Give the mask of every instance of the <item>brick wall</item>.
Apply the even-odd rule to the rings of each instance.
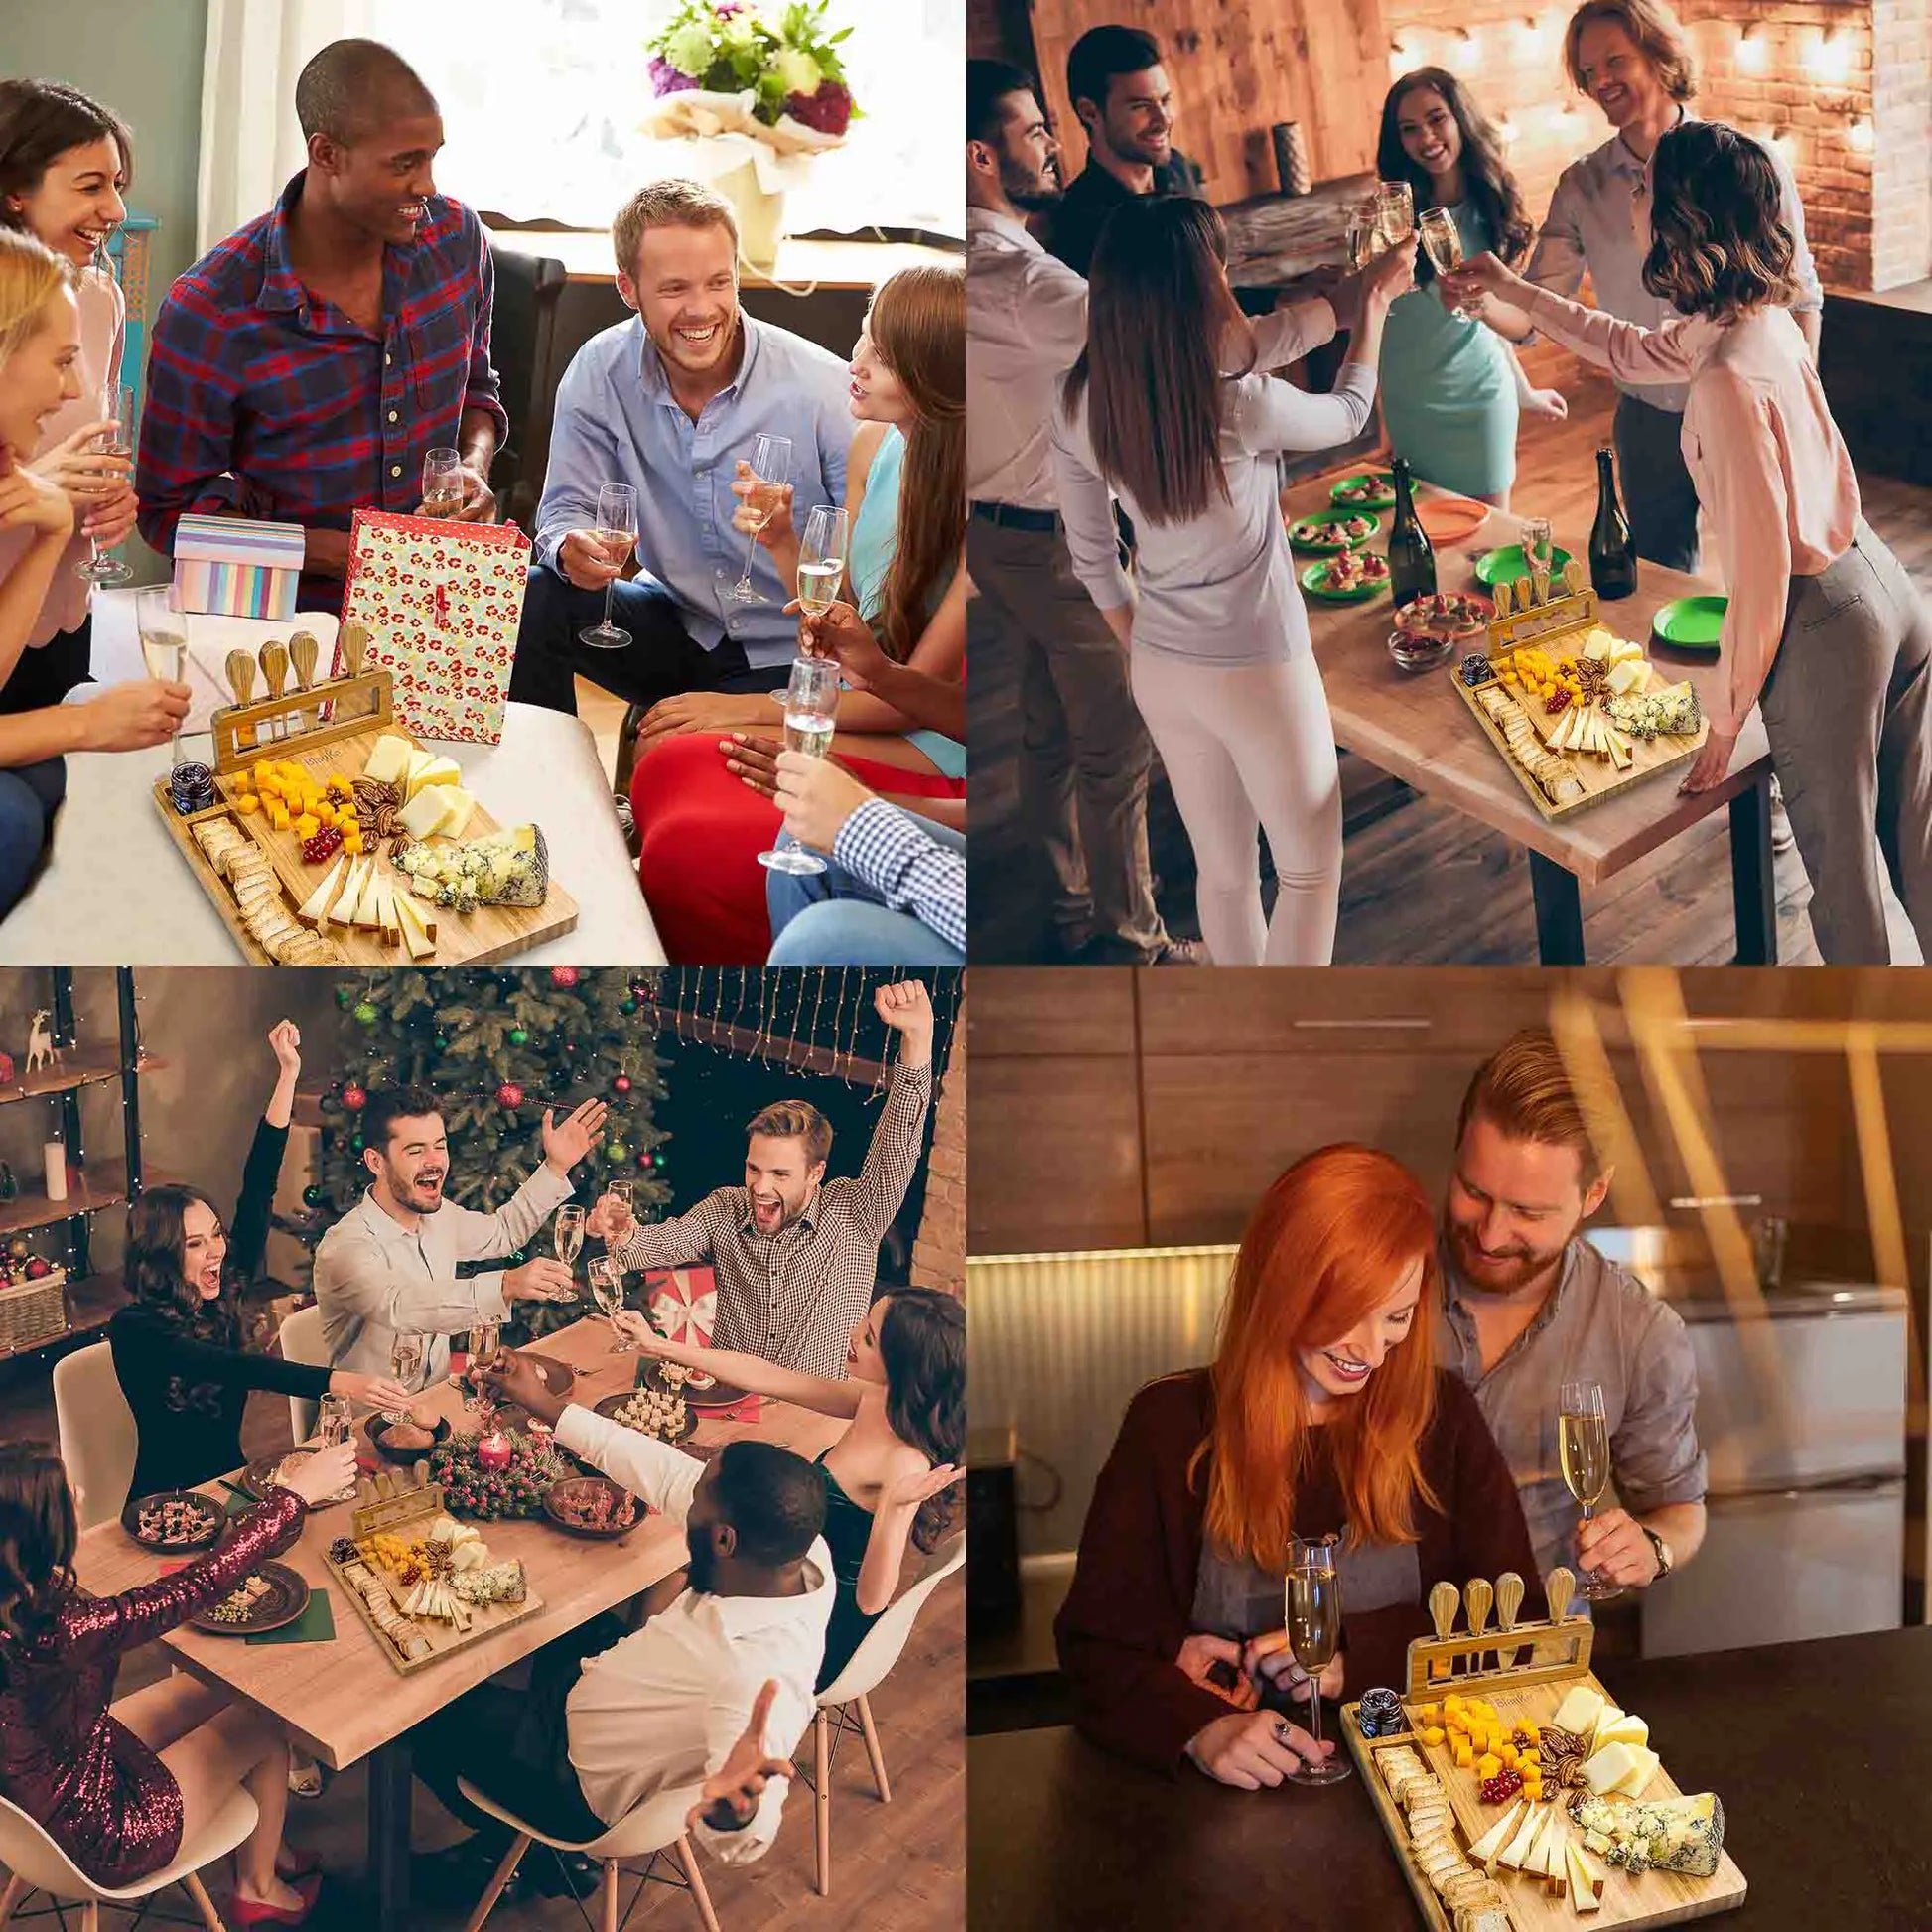
[[[964,1294],[966,1246],[966,1012],[963,1000],[953,1027],[952,1044],[936,1101],[933,1139],[929,1155],[924,1210],[915,1240],[910,1275],[914,1285]]]
[[[1932,0],[1877,0],[1872,33],[1873,155],[1872,289],[1885,290],[1932,277]]]

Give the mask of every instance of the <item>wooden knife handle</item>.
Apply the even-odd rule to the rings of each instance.
[[[1499,1630],[1512,1630],[1518,1620],[1525,1589],[1523,1578],[1515,1572],[1504,1572],[1495,1582],[1495,1603]]]
[[[262,644],[259,659],[267,685],[268,694],[271,699],[280,699],[286,681],[290,662],[287,645],[278,640],[271,640]]]
[[[1576,1581],[1574,1573],[1568,1568],[1559,1566],[1550,1573],[1546,1583],[1546,1599],[1549,1611],[1549,1619],[1553,1624],[1562,1622],[1566,1616],[1575,1587]]]
[[[290,637],[288,645],[289,658],[294,668],[298,689],[306,691],[312,687],[319,651],[319,641],[310,631],[297,631]]]
[[[1459,1592],[1454,1585],[1447,1581],[1441,1581],[1431,1587],[1428,1599],[1428,1606],[1438,1640],[1448,1640],[1453,1631],[1460,1600]]]
[[[252,654],[242,649],[235,649],[228,653],[224,662],[227,679],[238,705],[247,705],[253,690],[256,662]]]
[[[1479,1638],[1484,1634],[1494,1599],[1494,1589],[1487,1580],[1478,1578],[1469,1581],[1464,1587],[1463,1599],[1466,1608],[1470,1636]]]
[[[361,676],[371,635],[365,625],[352,621],[342,624],[340,632],[340,643],[351,676]]]

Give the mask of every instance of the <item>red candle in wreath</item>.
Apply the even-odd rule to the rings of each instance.
[[[493,1430],[479,1440],[477,1450],[477,1460],[481,1468],[491,1473],[501,1472],[509,1467],[514,1452],[509,1438],[499,1430]]]

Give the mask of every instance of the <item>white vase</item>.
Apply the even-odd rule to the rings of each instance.
[[[759,185],[756,166],[750,159],[712,178],[710,185],[731,203],[738,220],[741,255],[753,267],[769,271],[774,266],[783,234],[784,193],[766,191]]]

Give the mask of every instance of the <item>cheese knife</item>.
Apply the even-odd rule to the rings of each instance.
[[[271,701],[281,699],[289,668],[289,653],[286,645],[278,640],[270,639],[261,646],[259,659],[266,683],[268,696]],[[284,715],[273,720],[271,728],[275,737],[285,739],[288,735],[288,717]]]
[[[313,688],[320,643],[312,632],[304,630],[292,633],[288,645],[289,657],[294,670],[297,690],[306,693]],[[320,721],[320,710],[305,707],[299,714],[303,731],[311,729]]]
[[[1559,1566],[1550,1573],[1545,1586],[1549,1619],[1552,1624],[1560,1624],[1566,1617],[1575,1587],[1575,1575],[1569,1568]]]

